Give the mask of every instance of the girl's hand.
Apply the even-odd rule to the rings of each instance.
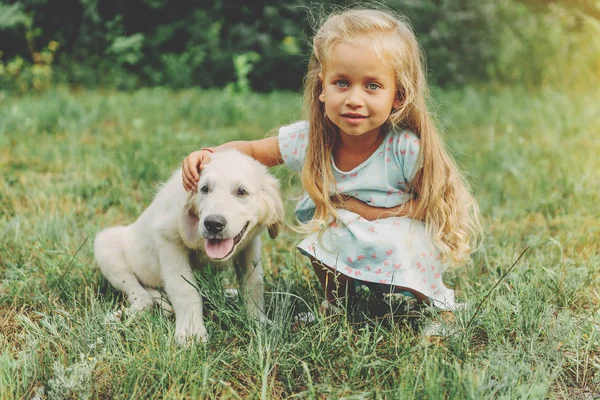
[[[211,151],[207,149],[202,149],[202,150],[193,152],[184,159],[182,165],[182,175],[183,185],[186,191],[197,191],[197,183],[199,179],[199,175],[204,165],[210,161],[210,157]]]

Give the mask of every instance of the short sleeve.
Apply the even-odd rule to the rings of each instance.
[[[411,182],[417,172],[421,167],[419,156],[420,148],[420,141],[416,134],[410,131],[405,130],[397,134],[393,139],[394,147],[393,151],[401,168],[402,167],[405,183]]]
[[[279,148],[285,165],[294,171],[300,172],[303,166],[308,143],[308,137],[309,125],[308,121],[300,121],[293,124],[281,127],[279,130],[278,136]]]

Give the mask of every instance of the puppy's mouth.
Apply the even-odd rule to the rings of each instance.
[[[206,238],[204,242],[205,250],[208,257],[215,260],[221,260],[226,258],[230,256],[235,250],[237,246],[243,238],[249,226],[249,221],[243,228],[235,237],[231,238]]]

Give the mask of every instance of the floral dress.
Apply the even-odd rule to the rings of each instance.
[[[340,209],[338,219],[331,222],[319,238],[317,233],[313,233],[300,242],[298,248],[303,255],[311,256],[346,276],[366,282],[405,287],[421,293],[430,298],[436,306],[445,309],[454,308],[454,292],[444,285],[442,277],[445,267],[422,222],[405,217],[391,217],[369,221],[348,210]],[[333,173],[339,193],[354,197],[372,206],[389,208],[410,201],[411,197],[406,188],[420,167],[418,160],[420,146],[418,137],[412,131],[404,130],[399,132],[388,132],[385,139],[374,153],[365,161],[350,171],[340,171],[332,158]],[[301,172],[307,148],[309,123],[304,120],[281,128],[278,135],[280,150],[285,164],[296,172]],[[305,191],[296,208],[296,215],[300,222],[308,223],[314,214],[315,204]]]

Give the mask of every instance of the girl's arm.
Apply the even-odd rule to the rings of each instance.
[[[405,216],[409,216],[409,210],[417,206],[418,199],[412,199],[405,203],[395,207],[389,208],[371,206],[351,196],[344,196],[342,201],[338,203],[338,207],[342,208],[355,213],[370,221],[383,218]]]
[[[197,191],[196,183],[199,179],[199,174],[203,168],[203,165],[209,162],[211,153],[231,149],[235,149],[252,157],[263,164],[270,167],[281,164],[283,160],[279,149],[278,136],[268,137],[268,138],[251,141],[233,141],[214,147],[204,149],[190,153],[184,160],[182,164],[182,171],[183,185],[186,191]]]

